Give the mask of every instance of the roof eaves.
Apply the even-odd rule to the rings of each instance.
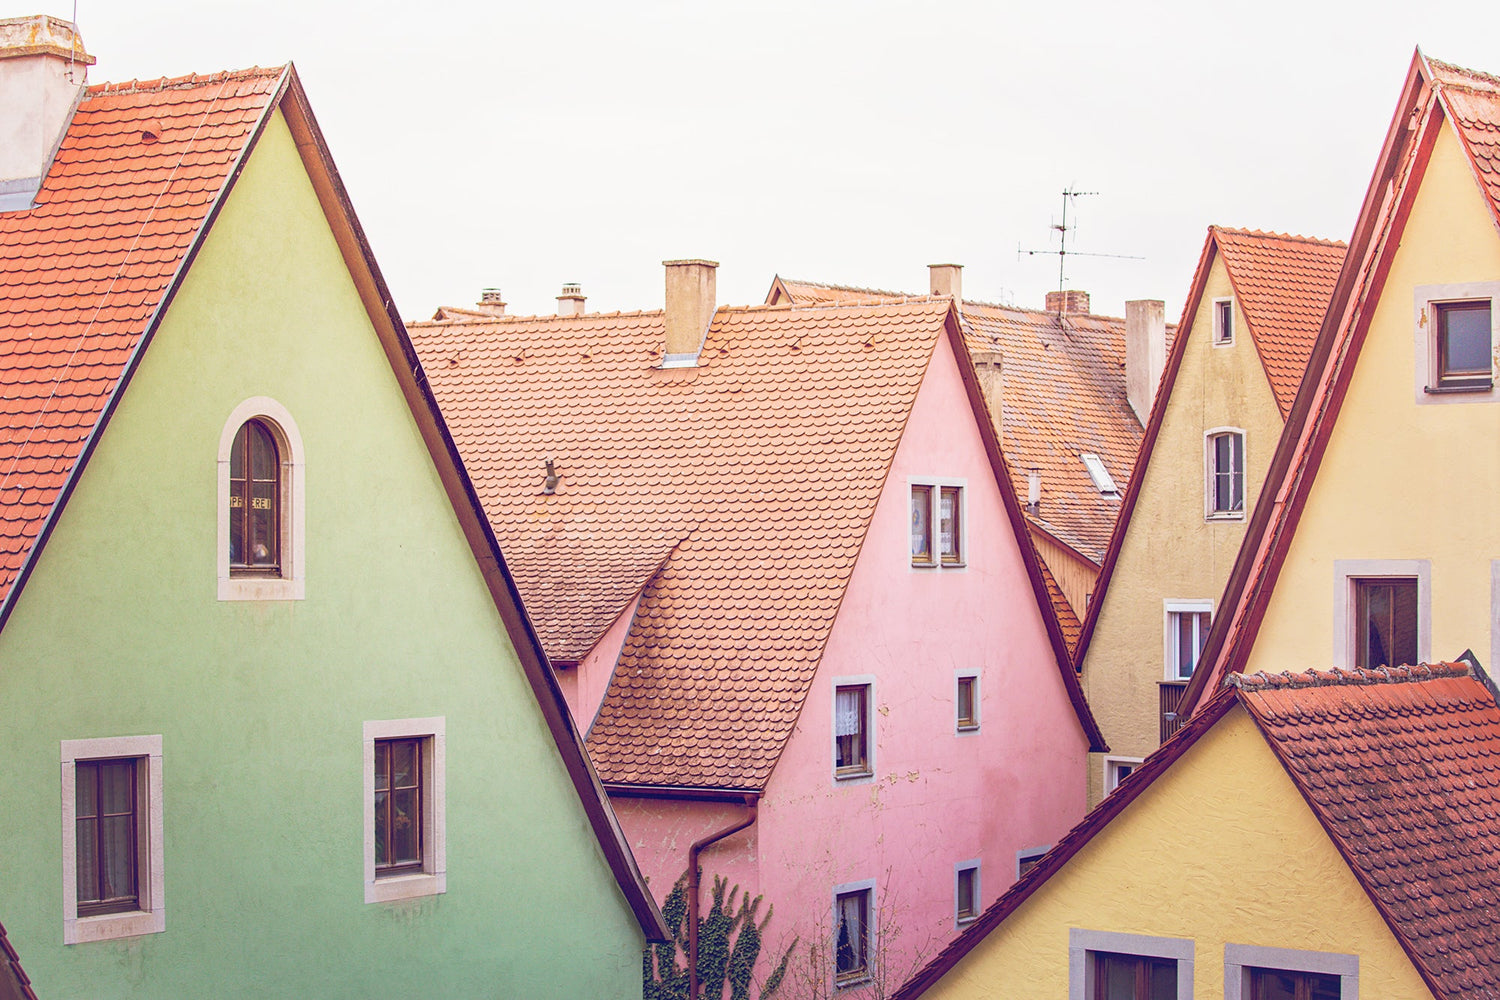
[[[1364,201],[1304,376],[1296,395],[1241,546],[1196,670],[1182,696],[1182,704],[1195,711],[1225,674],[1243,669],[1341,406],[1372,314],[1362,304],[1379,296],[1442,122],[1441,104],[1433,100],[1425,65],[1417,52]],[[1387,185],[1396,187],[1387,199]]]
[[[99,415],[16,575],[0,604],[0,631],[4,628],[55,526],[144,355],[199,252],[275,109],[286,92],[292,70],[289,62],[283,69],[275,90],[269,97],[226,178],[155,307],[137,344]],[[239,75],[219,74],[225,84]]]
[[[892,1000],[915,1000],[936,983],[1038,890],[1139,797],[1234,706],[1243,700],[1238,691],[1226,688],[1197,715],[1154,752],[1060,840],[1029,873],[1023,876],[964,931],[915,974],[893,995]]]
[[[29,978],[21,966],[19,956],[9,941],[4,926],[0,923],[0,963],[4,963],[4,970],[0,970],[0,975],[10,975],[21,1000],[37,1000]]]
[[[288,63],[291,103],[299,149],[311,174],[324,185],[319,194],[332,225],[345,225],[352,248],[339,241],[352,272],[363,266],[369,287],[361,295],[389,356],[393,348],[405,366],[390,358],[414,415],[425,415],[431,424],[418,423],[500,613],[512,643],[602,851],[624,897],[648,941],[670,940],[670,933],[636,863],[595,770],[507,566],[497,540],[405,328],[293,67]]]

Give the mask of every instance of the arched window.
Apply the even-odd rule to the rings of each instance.
[[[281,463],[274,435],[262,420],[254,419],[243,424],[236,434],[231,451],[229,511],[230,527],[230,568],[233,575],[280,575],[281,505]]]
[[[301,600],[305,593],[305,467],[302,443],[295,421],[285,407],[269,397],[253,397],[235,408],[222,428],[218,455],[217,574],[219,600]]]

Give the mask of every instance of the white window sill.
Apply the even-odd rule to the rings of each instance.
[[[869,984],[873,980],[873,976],[869,972],[859,974],[857,977],[852,977],[841,980],[836,980],[835,985],[835,990],[840,990],[862,986]]]
[[[64,919],[64,945],[72,945],[163,932],[165,923],[164,910],[159,909],[152,911],[130,911]]]
[[[446,873],[415,873],[413,874],[379,878],[365,884],[365,903],[384,902],[446,893]]]
[[[277,601],[302,600],[305,596],[305,588],[303,579],[257,577],[221,577],[218,581],[218,601]]]
[[[1222,521],[1235,522],[1239,522],[1244,520],[1245,516],[1244,512],[1216,512],[1205,515],[1205,520],[1209,522],[1218,522]]]

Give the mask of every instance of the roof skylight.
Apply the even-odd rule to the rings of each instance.
[[[1116,497],[1120,494],[1118,489],[1099,456],[1092,453],[1081,453],[1080,458],[1089,474],[1093,483],[1100,493],[1107,496]]]

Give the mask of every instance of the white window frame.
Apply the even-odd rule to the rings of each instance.
[[[1069,928],[1069,1000],[1093,1000],[1095,992],[1093,953],[1101,952],[1175,960],[1177,964],[1177,1000],[1193,1000],[1194,940],[1083,929]]]
[[[954,671],[954,716],[955,734],[959,736],[970,736],[978,733],[982,725],[981,697],[982,689],[979,669],[968,668]],[[971,689],[973,718],[971,723],[966,723],[959,717],[959,691],[964,680],[972,681]]]
[[[1244,521],[1250,505],[1249,483],[1247,471],[1249,462],[1248,435],[1244,428],[1230,426],[1210,428],[1204,432],[1204,515],[1206,521]],[[1237,435],[1240,439],[1240,453],[1241,467],[1239,471],[1241,482],[1242,505],[1240,511],[1219,511],[1214,508],[1214,492],[1216,473],[1214,447],[1214,438],[1228,434]]]
[[[1180,613],[1210,613],[1210,629],[1214,610],[1214,601],[1210,599],[1178,599],[1168,598],[1163,600],[1163,680],[1180,683],[1189,679],[1178,675],[1176,631],[1173,625],[1173,615]]]
[[[1100,456],[1094,453],[1080,453],[1079,458],[1097,491],[1103,496],[1113,499],[1118,499],[1120,495],[1118,488]]]
[[[1022,874],[1022,865],[1029,861],[1039,862],[1042,857],[1051,850],[1054,845],[1045,845],[1021,849],[1016,852],[1015,861],[1015,877],[1018,881]]]
[[[1340,976],[1340,1000],[1359,1000],[1359,959],[1357,955],[1235,944],[1225,944],[1224,975],[1224,1000],[1239,1000],[1250,995],[1249,985],[1250,969],[1255,968],[1295,972],[1331,974]]]
[[[301,435],[289,411],[277,401],[268,397],[252,397],[235,406],[222,429],[217,462],[217,596],[220,601],[302,600],[305,596],[305,457]],[[230,461],[234,440],[240,428],[251,419],[260,419],[272,431],[280,457],[280,575],[276,577],[235,576],[231,574],[229,547]]]
[[[1106,795],[1113,791],[1123,779],[1118,775],[1120,765],[1128,766],[1133,770],[1140,767],[1144,762],[1144,758],[1111,755],[1103,757],[1103,788]]]
[[[874,979],[878,955],[877,887],[875,878],[835,885],[832,892],[832,920],[830,926],[830,954],[829,973],[834,991],[866,985]],[[867,895],[866,958],[865,974],[859,978],[838,982],[836,948],[837,950],[838,900],[840,896],[861,892]]]
[[[162,735],[151,735],[60,741],[63,903],[63,944],[70,945],[163,932],[165,928],[164,873],[164,835]],[[144,760],[144,775],[137,771],[137,810],[144,810],[145,844],[138,846],[137,879],[140,910],[87,916],[77,915],[76,765],[79,760],[134,758]]]
[[[954,868],[954,922],[956,927],[963,927],[973,923],[984,910],[981,883],[981,861],[977,858],[955,863]],[[964,916],[959,910],[959,893],[960,881],[965,872],[973,872],[972,892],[974,909],[972,915]]]
[[[1334,561],[1333,626],[1333,665],[1348,670],[1354,667],[1357,646],[1355,632],[1356,604],[1355,581],[1363,579],[1416,579],[1418,587],[1418,660],[1431,663],[1432,622],[1431,609],[1431,561],[1426,559],[1342,559]]]
[[[830,689],[831,693],[829,741],[831,777],[835,787],[847,787],[868,784],[875,780],[876,772],[876,687],[874,674],[834,677]],[[840,687],[866,687],[866,753],[867,773],[849,773],[841,775],[838,770],[837,693]]]
[[[931,488],[931,508],[928,528],[929,532],[929,548],[932,558],[932,562],[922,563],[911,560],[908,550],[908,562],[912,571],[927,572],[934,570],[962,570],[967,568],[969,552],[968,483],[965,477],[908,476],[906,493],[908,520],[911,512],[911,494],[914,487]],[[944,563],[940,545],[941,492],[943,488],[956,488],[959,492],[959,519],[958,562]],[[910,532],[905,535],[905,545],[910,548]]]
[[[1414,290],[1414,397],[1417,405],[1445,405],[1500,401],[1500,386],[1496,386],[1495,367],[1496,344],[1500,344],[1500,316],[1496,313],[1500,304],[1500,282],[1469,282],[1418,286]],[[1435,306],[1448,303],[1487,300],[1491,303],[1491,387],[1487,389],[1438,389],[1437,384],[1437,331]]]
[[[1231,296],[1212,299],[1212,347],[1233,347],[1235,340],[1235,298]],[[1223,320],[1226,304],[1229,321],[1228,330],[1224,328]]]
[[[364,899],[366,904],[446,893],[445,749],[446,717],[395,719],[363,722],[363,809]],[[375,807],[374,776],[376,740],[422,738],[423,796],[423,867],[421,872],[377,877],[375,851]]]

